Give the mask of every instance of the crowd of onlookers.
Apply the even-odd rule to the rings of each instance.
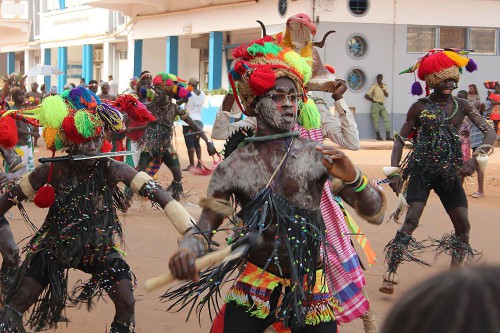
[[[488,82],[483,83],[488,90],[485,102],[482,102],[477,86],[474,84],[469,85],[469,91],[462,90],[457,93],[457,97],[469,100],[493,128],[498,136],[498,125],[500,121],[500,82]],[[466,117],[461,127],[460,132],[464,162],[471,158],[472,154],[482,144],[483,136],[482,132],[472,123],[468,117]],[[485,196],[484,187],[484,171],[477,169],[478,185],[478,189],[475,193],[470,194],[472,198],[481,198]]]

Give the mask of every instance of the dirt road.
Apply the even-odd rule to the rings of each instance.
[[[167,260],[177,247],[177,235],[162,212],[153,209],[149,203],[137,200],[126,216],[121,216],[126,238],[126,259],[135,273],[139,281],[135,291],[136,303],[136,328],[139,333],[182,332],[209,332],[210,322],[206,312],[199,321],[195,315],[186,323],[187,311],[167,313],[167,305],[159,302],[158,298],[162,290],[147,294],[143,287],[144,280],[167,271]],[[392,222],[379,226],[369,225],[357,218],[358,222],[370,241],[378,256],[378,262],[365,272],[368,284],[372,305],[380,324],[395,301],[421,280],[448,269],[450,258],[443,256],[435,258],[433,254],[427,254],[423,257],[432,263],[432,267],[423,267],[413,263],[403,264],[400,270],[401,282],[396,288],[395,295],[389,296],[378,292],[384,270],[383,247],[394,236],[399,226]],[[500,198],[500,154],[491,156],[486,177],[486,197],[481,199],[469,199],[471,227],[471,245],[484,254],[480,263],[500,264],[497,239],[500,234],[500,224],[498,219]],[[70,321],[68,325],[62,324],[55,332],[105,333],[113,318],[114,308],[109,298],[100,301],[91,313],[84,308],[68,308],[66,314]],[[438,238],[452,230],[452,226],[437,197],[432,194],[415,235],[419,241],[429,237]],[[391,150],[363,150],[347,153],[370,177],[383,178],[381,167],[389,165]],[[188,211],[195,217],[199,217],[200,209],[197,205],[199,198],[205,195],[209,180],[209,176],[199,176],[184,172],[184,188],[189,194],[182,202]],[[17,241],[29,235],[29,230],[22,222],[19,212],[13,207],[10,221]],[[25,206],[33,222],[39,226],[42,222],[47,211],[35,207],[32,203],[26,203]],[[344,333],[362,332],[361,320],[342,326],[340,331]],[[182,135],[179,130],[177,140],[182,166],[186,166],[186,150],[183,144]],[[162,185],[167,186],[172,179],[166,167],[162,166],[158,177]],[[388,211],[392,210],[396,204],[396,197],[386,185],[384,189],[388,199]],[[70,274],[70,287],[78,279],[86,279],[86,275],[73,270]],[[475,177],[466,181],[466,190],[471,194],[476,190]],[[38,157],[49,155],[43,148],[39,147]],[[218,142],[216,147],[221,149],[222,143]]]

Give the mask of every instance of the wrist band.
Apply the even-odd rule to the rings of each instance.
[[[368,177],[365,175],[363,175],[362,178],[362,183],[358,187],[354,188],[354,190],[357,194],[358,193],[364,190],[368,184]]]
[[[344,182],[345,185],[353,187],[351,186],[355,184],[356,184],[360,181],[362,174],[361,175],[361,171],[358,167],[357,170],[357,172],[355,180],[351,182]]]

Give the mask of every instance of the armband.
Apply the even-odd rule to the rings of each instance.
[[[194,220],[181,204],[177,201],[173,200],[169,202],[163,208],[164,213],[167,217],[172,223],[178,232],[183,235],[188,231],[195,225]]]
[[[21,169],[27,165],[23,162],[21,163],[20,163],[11,168],[9,172],[12,173],[13,173]]]
[[[140,194],[139,192],[143,186],[151,180],[153,178],[146,173],[144,172],[138,172],[134,177],[131,182],[130,187],[133,193],[136,194]]]
[[[36,192],[33,188],[29,180],[29,175],[32,173],[30,172],[25,174],[19,179],[19,185],[22,193],[28,198],[35,194]]]

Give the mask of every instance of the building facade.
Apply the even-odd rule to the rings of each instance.
[[[314,19],[318,27],[316,38],[320,39],[329,29],[337,32],[328,37],[326,47],[319,51],[324,63],[332,65],[336,70],[336,76],[347,81],[349,89],[345,96],[355,115],[361,138],[373,138],[375,134],[372,127],[370,115],[370,102],[363,97],[378,73],[384,74],[384,81],[389,87],[389,96],[386,103],[393,129],[399,130],[409,107],[417,99],[409,93],[414,76],[397,74],[410,66],[429,49],[435,47],[454,47],[476,49],[472,56],[479,67],[479,71],[462,75],[459,89],[468,89],[468,84],[477,83],[481,97],[486,98],[486,89],[481,82],[500,80],[500,30],[496,13],[500,12],[500,1],[482,0],[222,0],[194,0],[184,1],[162,0],[2,0],[2,8],[5,3],[21,3],[31,24],[29,38],[20,33],[16,43],[6,40],[0,43],[0,72],[22,72],[38,64],[48,64],[59,67],[66,75],[47,77],[31,77],[62,88],[66,82],[79,83],[79,78],[105,80],[109,74],[113,75],[121,91],[127,88],[129,79],[146,69],[152,72],[167,71],[186,79],[193,76],[199,77],[201,87],[210,91],[220,88],[228,88],[227,71],[232,58],[232,49],[240,44],[260,37],[262,32],[256,20],[263,21],[269,34],[282,31],[289,16],[303,12]],[[203,118],[205,125],[213,122],[220,97],[207,100]],[[329,96],[323,96],[327,101],[332,102]]]

